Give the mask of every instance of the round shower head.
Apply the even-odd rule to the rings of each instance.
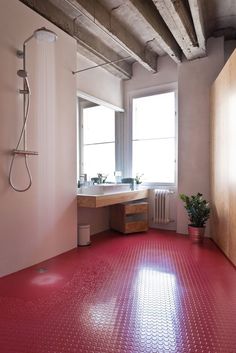
[[[53,31],[46,29],[48,28],[43,27],[34,31],[34,36],[37,40],[51,43],[57,40],[57,35]]]

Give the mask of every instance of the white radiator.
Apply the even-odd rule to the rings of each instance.
[[[173,192],[167,189],[155,189],[154,192],[154,214],[153,216],[154,224],[167,224],[171,222],[170,217],[170,196]]]

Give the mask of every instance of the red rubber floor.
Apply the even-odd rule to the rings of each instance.
[[[93,242],[91,247],[76,249],[41,264],[0,279],[0,353],[6,353],[173,353],[236,353],[236,280],[235,269],[209,239],[201,246],[191,244],[188,238],[174,233],[151,230],[147,233],[126,236],[113,232],[101,234]]]

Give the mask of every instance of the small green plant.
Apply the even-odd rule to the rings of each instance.
[[[209,202],[206,201],[201,193],[197,193],[197,195],[188,196],[184,194],[179,194],[180,198],[185,204],[185,206],[184,206],[187,211],[190,223],[191,226],[198,227],[204,227],[206,222],[208,219],[210,215],[210,209]]]
[[[135,177],[135,180],[136,184],[141,184],[142,182],[142,176],[145,174],[139,174],[137,173]]]
[[[104,175],[101,173],[97,173],[98,183],[101,184],[106,182],[107,176],[108,175]]]

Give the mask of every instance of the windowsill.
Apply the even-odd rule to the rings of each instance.
[[[143,182],[141,185],[145,187],[151,188],[155,188],[162,187],[160,188],[164,187],[167,187],[175,189],[177,188],[177,184],[173,183],[165,183],[149,182]]]

